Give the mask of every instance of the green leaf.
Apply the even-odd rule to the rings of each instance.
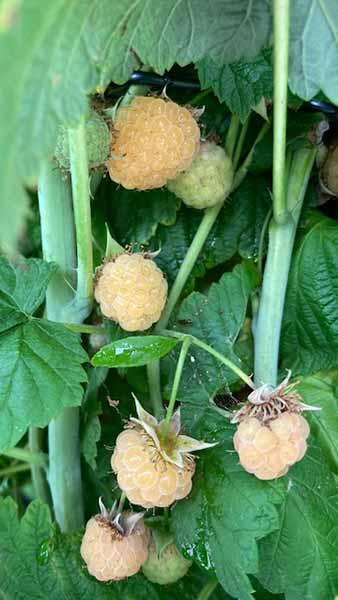
[[[86,381],[86,375],[81,365],[88,358],[81,346],[79,336],[56,323],[38,319],[34,319],[10,329],[0,335],[0,394],[1,400],[0,451],[15,445],[30,425],[44,427],[66,406],[80,406],[83,393],[81,382]]]
[[[335,366],[338,360],[338,256],[337,252],[338,240],[338,226],[337,222],[325,217],[314,214],[307,230],[302,236],[299,241],[294,254],[289,278],[282,331],[281,346],[282,367],[292,369],[294,374],[298,373],[304,375]]]
[[[23,517],[19,522],[16,506],[12,499],[0,500],[0,596],[9,600],[46,600],[74,600],[78,598],[82,600],[122,600],[189,600],[194,599],[209,577],[193,568],[188,576],[176,584],[164,587],[152,584],[140,574],[120,582],[102,583],[89,575],[80,555],[81,532],[66,536],[58,533],[52,523],[47,506],[38,501],[31,503]],[[224,595],[219,587],[210,598],[214,600],[231,600]]]
[[[261,230],[268,211],[271,205],[271,201],[266,180],[261,177],[248,176],[243,183],[231,196],[220,213],[216,222],[210,233],[195,265],[187,287],[189,291],[193,286],[195,277],[203,277],[208,270],[229,260],[237,252],[244,258],[252,258],[257,256]],[[173,227],[159,227],[156,237],[152,241],[150,246],[154,249],[160,247],[161,251],[156,259],[159,266],[167,275],[169,282],[173,281],[178,271],[202,217],[198,211],[183,206]]]
[[[257,273],[252,264],[237,265],[232,273],[225,273],[217,283],[212,284],[206,295],[194,292],[183,301],[174,324],[172,328],[194,336],[206,343],[245,370],[246,368],[236,354],[234,346],[244,322],[249,296],[258,283]],[[205,418],[210,406],[210,399],[215,395],[217,391],[238,381],[238,377],[215,358],[204,350],[192,345],[189,349],[177,398],[182,404],[182,418],[190,433],[195,435],[198,427],[198,433],[204,435]],[[176,365],[174,353],[164,361],[164,371],[169,381],[168,386],[170,388]]]
[[[146,336],[134,336],[118,340],[101,348],[94,356],[91,361],[94,366],[101,366],[113,368],[118,367],[136,367],[146,365],[147,363],[162,357],[172,350],[177,345],[177,340],[163,336],[150,335]]]
[[[297,388],[306,403],[310,405],[320,407],[321,411],[308,411],[307,418],[310,422],[312,431],[325,455],[328,462],[333,470],[338,474],[338,439],[337,435],[338,429],[338,376],[336,371],[329,373],[320,373],[301,379]]]
[[[50,263],[37,259],[30,259],[22,261],[15,265],[10,263],[5,257],[0,257],[0,332],[10,328],[17,324],[25,321],[29,315],[32,315],[43,302],[48,283],[55,272],[57,268],[56,264]]]
[[[96,468],[97,446],[97,442],[100,440],[101,432],[101,427],[99,417],[93,414],[86,423],[84,429],[81,442],[81,449],[84,457],[87,462],[93,470]]]
[[[137,63],[131,49],[139,56],[142,62],[151,66],[156,72],[161,73],[173,66],[175,62],[182,66],[195,62],[208,54],[211,58],[224,62],[228,62],[256,56],[260,49],[267,43],[270,32],[270,6],[268,0],[256,0],[254,4],[248,0],[238,0],[235,6],[230,0],[217,0],[209,4],[199,0],[192,3],[187,0],[178,3],[174,0],[167,0],[159,5],[158,0],[151,0],[134,3],[131,8],[128,0],[120,1],[112,19],[109,0],[101,1],[97,8],[95,16],[100,25],[100,33],[107,43],[101,48],[103,68],[102,79],[106,81],[111,78],[118,83],[123,83]]]
[[[127,245],[136,243],[141,244],[147,244],[149,240],[155,234],[159,224],[166,226],[173,225],[176,219],[176,213],[180,205],[179,199],[165,188],[151,190],[144,192],[124,189],[116,186],[110,181],[106,180],[101,184],[98,196],[95,200],[98,204],[103,200],[106,206],[107,216],[112,232],[122,245]]]
[[[337,592],[338,586],[338,526],[337,487],[333,476],[330,472],[319,449],[314,447],[309,449],[304,459],[290,470],[285,478],[287,482],[287,492],[281,510],[281,529],[265,538],[260,545],[260,570],[259,579],[266,588],[274,593],[283,592],[286,600],[318,600],[332,600]]]
[[[227,592],[236,598],[243,600],[252,600],[253,588],[246,574],[258,572],[258,558],[257,541],[278,528],[279,524],[278,512],[275,505],[283,500],[282,487],[277,481],[268,485],[245,472],[239,464],[231,442],[233,428],[228,426],[228,440],[223,444],[201,453],[194,479],[193,490],[188,499],[176,504],[172,512],[174,530],[177,542],[183,551],[193,558],[204,569],[215,570],[218,580]]]
[[[321,90],[333,103],[338,104],[338,80],[336,72],[336,66],[338,62],[338,6],[336,0],[301,0],[291,4],[291,28],[290,69],[289,82],[292,92],[305,100],[309,100]]]
[[[198,63],[198,73],[202,88],[203,89],[211,87],[218,98],[221,102],[225,102],[231,112],[237,114],[243,123],[251,110],[258,105],[262,98],[270,99],[272,95],[272,77],[271,54],[271,50],[264,50],[251,62],[242,62],[226,64],[220,64],[207,57]]]

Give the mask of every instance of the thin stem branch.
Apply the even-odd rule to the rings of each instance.
[[[240,127],[240,121],[237,115],[232,114],[225,144],[225,149],[229,157],[233,156],[234,151],[238,136],[238,132]]]
[[[205,585],[202,589],[197,598],[197,600],[208,600],[218,584],[218,582],[216,578],[211,578]]]
[[[83,116],[78,127],[69,130],[69,149],[71,169],[71,181],[73,201],[73,205],[76,233],[77,263],[77,283],[75,304],[77,308],[78,314],[76,321],[81,322],[88,316],[91,310],[93,294],[93,263],[90,202],[90,191],[88,169],[88,163],[86,141],[85,120]]]
[[[30,451],[32,455],[37,457],[39,461],[38,463],[31,462],[31,471],[32,481],[35,492],[37,498],[41,498],[45,503],[51,506],[51,497],[49,488],[47,483],[46,476],[47,456],[41,452],[42,444],[43,430],[39,428],[31,426],[28,433]]]
[[[257,265],[259,273],[262,274],[263,272],[264,247],[265,239],[272,214],[272,209],[270,209],[267,214],[265,218],[261,232],[259,243],[257,259]]]
[[[123,510],[124,505],[126,498],[126,494],[123,492],[122,491],[120,498],[118,506],[118,513],[122,512]]]
[[[274,93],[273,130],[274,134],[273,139],[273,195],[274,217],[276,223],[283,223],[286,219],[285,160],[286,138],[287,104],[288,66],[289,42],[289,22],[290,0],[274,0],[273,5],[274,54]]]
[[[250,112],[247,118],[242,127],[238,140],[234,154],[233,161],[233,168],[235,172],[241,156],[246,135],[250,121],[251,114]]]
[[[170,330],[163,330],[161,334],[184,340],[185,338],[189,339],[191,343],[201,348],[216,358],[232,371],[250,387],[253,389],[255,388],[254,384],[250,377],[229,359],[225,356],[201,340],[200,340],[194,336],[187,334]]]
[[[34,451],[23,448],[16,447],[1,453],[5,456],[19,460],[27,463],[33,465],[46,467],[48,459],[47,455],[43,453],[39,450]]]
[[[270,123],[266,122],[262,127],[251,149],[246,158],[235,174],[232,191],[238,187],[242,182],[247,174],[250,165],[253,157],[256,146],[263,138],[266,134],[270,127]]]
[[[102,327],[91,325],[79,323],[63,323],[63,324],[66,328],[78,333],[85,334],[92,334],[90,333],[99,334],[105,334],[106,330]]]
[[[150,399],[155,417],[159,419],[162,415],[163,411],[162,399],[161,398],[160,375],[160,361],[153,361],[147,364],[147,374],[149,386]]]
[[[257,320],[254,333],[255,343],[255,381],[258,386],[266,383],[275,386],[277,382],[279,345],[284,304],[290,265],[297,226],[305,193],[315,156],[315,149],[302,149],[295,152],[291,167],[287,195],[287,204],[290,212],[287,221],[283,224],[277,223],[273,218],[270,224],[268,253],[265,266],[262,290]]]
[[[183,369],[186,357],[191,343],[191,339],[187,336],[183,341],[178,360],[177,364],[168,407],[167,408],[166,416],[162,428],[162,432],[165,437],[169,431],[170,421],[173,414],[176,398],[180,383]]]
[[[30,466],[26,464],[18,464],[20,465],[15,465],[0,469],[0,477],[5,477],[10,476],[17,473],[29,471],[30,470]]]
[[[164,310],[160,319],[155,328],[156,331],[165,328],[167,325],[173,310],[190,274],[201,251],[205,241],[216,220],[217,217],[223,205],[219,204],[214,207],[206,209],[203,217],[197,230],[193,240],[186,254],[183,262],[178,272],[174,283],[172,287]]]

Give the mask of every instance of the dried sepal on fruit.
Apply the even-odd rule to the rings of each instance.
[[[94,168],[104,164],[110,153],[111,139],[111,132],[105,120],[95,111],[91,111],[89,114],[85,124],[88,164],[90,168]],[[70,159],[68,133],[67,127],[60,127],[58,134],[54,156],[61,168],[66,169],[70,169]]]
[[[147,559],[150,533],[143,520],[143,513],[134,513],[130,511],[119,512],[115,506],[108,512],[100,498],[99,503],[101,512],[89,520],[82,540],[80,552],[82,557],[86,563],[89,573],[100,581],[120,580],[136,574]]]
[[[214,444],[196,440],[180,433],[181,428],[180,411],[176,411],[171,419],[168,432],[164,434],[164,421],[159,422],[150,414],[144,410],[135,397],[137,418],[131,418],[125,430],[119,434],[111,461],[112,468],[117,475],[118,484],[132,503],[148,508],[169,506],[176,500],[182,499],[190,493],[192,486],[192,479],[195,468],[195,461],[192,452],[213,446]]]
[[[167,185],[168,189],[177,195],[187,205],[199,209],[203,209],[214,206],[224,201],[228,195],[231,189],[233,180],[233,168],[231,159],[226,153],[223,148],[212,142],[206,141],[201,143],[199,152],[188,168],[174,179],[168,181]]]
[[[131,254],[126,252],[119,255],[113,260],[105,263],[98,271],[95,284],[95,299],[99,303],[103,315],[117,322],[125,331],[142,331],[148,329],[159,320],[167,298],[167,282],[162,272],[149,255],[138,253]]]
[[[188,167],[199,150],[200,136],[200,131],[193,112],[184,107],[164,98],[139,96],[133,99],[129,105],[118,109],[114,125],[114,130],[112,146],[112,158],[106,162],[111,179],[128,189],[146,190],[163,186],[166,182]]]
[[[151,535],[148,558],[142,566],[142,571],[149,581],[161,585],[165,585],[174,583],[186,575],[193,562],[185,558],[179,551],[174,542],[173,535],[169,532],[158,530],[152,530]]]
[[[296,383],[289,384],[291,372],[287,376],[276,389],[268,385],[264,385],[256,389],[249,395],[247,403],[233,415],[232,422],[239,424],[233,440],[235,449],[238,453],[241,464],[245,470],[264,480],[274,479],[285,475],[289,467],[303,458],[307,448],[306,440],[310,432],[309,424],[300,413],[305,410],[319,410],[301,402],[301,398],[296,389]]]

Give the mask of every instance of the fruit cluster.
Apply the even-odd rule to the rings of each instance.
[[[286,474],[288,468],[303,457],[307,448],[306,440],[309,434],[309,426],[306,420],[300,414],[287,412],[263,425],[256,417],[250,417],[242,421],[239,425],[233,439],[234,446],[239,455],[240,463],[247,472],[254,474],[258,479],[268,480],[280,477]]]
[[[160,187],[190,165],[199,148],[200,138],[200,130],[192,114],[188,109],[170,101],[160,98],[139,96],[134,98],[130,105],[119,109],[114,124],[114,133],[112,147],[112,158],[106,162],[111,179],[128,189],[146,190]]]

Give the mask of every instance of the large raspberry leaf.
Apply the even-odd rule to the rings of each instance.
[[[163,587],[152,584],[140,575],[118,583],[105,584],[97,581],[88,574],[81,559],[79,549],[82,535],[77,533],[69,536],[59,534],[52,523],[48,508],[39,501],[32,503],[21,520],[18,519],[16,506],[12,499],[0,500],[0,596],[10,600],[25,600],[29,598],[36,600],[73,600],[77,599],[86,600],[120,600],[124,598],[128,600],[190,600],[197,597],[199,591],[209,578],[195,568],[188,576],[176,584]],[[210,598],[213,600],[230,600],[219,587]]]
[[[292,92],[305,100],[309,100],[321,90],[333,103],[338,104],[338,80],[336,74],[336,65],[338,61],[338,38],[337,34],[338,24],[338,6],[335,0],[303,0],[291,4],[291,15],[290,22],[291,26],[290,69],[289,82]],[[316,44],[312,43],[316,38]]]
[[[257,256],[261,230],[265,219],[271,205],[267,181],[262,177],[247,177],[242,184],[227,200],[216,221],[205,243],[194,268],[188,284],[188,289],[193,287],[195,277],[203,277],[207,270],[227,261],[237,252],[244,258],[251,258]],[[183,206],[173,227],[165,227],[159,226],[157,234],[151,242],[152,249],[162,248],[156,260],[157,263],[166,274],[170,282],[174,280],[202,217],[201,212]]]
[[[256,269],[251,263],[239,265],[230,273],[225,273],[217,283],[212,284],[207,294],[193,292],[183,302],[178,312],[173,329],[192,335],[206,343],[219,352],[224,355],[250,374],[250,371],[237,355],[235,345],[244,322],[249,298],[258,281]],[[217,359],[195,345],[191,345],[186,359],[177,399],[182,403],[182,419],[190,434],[194,436],[200,435],[205,439],[211,440],[207,437],[206,424],[206,418],[210,405],[210,400],[220,390],[232,385],[239,380],[237,376]],[[170,388],[176,364],[175,359],[175,351],[164,360],[164,371],[169,379]]]
[[[338,474],[338,375],[336,370],[328,373],[320,372],[314,375],[302,378],[297,388],[303,399],[303,401],[310,405],[319,407],[322,410],[316,411],[310,411],[306,413],[307,418],[310,422],[312,432],[320,445],[332,470]]]
[[[55,270],[55,265],[36,259],[22,261],[16,266],[11,265],[6,259],[2,258],[0,264],[0,384],[1,409],[0,430],[0,449],[4,450],[13,445],[20,439],[30,425],[45,426],[66,406],[78,406],[81,402],[83,391],[81,383],[86,381],[86,375],[81,365],[88,358],[81,346],[79,336],[59,324],[32,316],[42,303],[48,283]]]
[[[251,62],[242,62],[226,64],[220,64],[207,57],[198,63],[198,72],[202,87],[203,89],[211,87],[221,102],[225,102],[231,112],[237,114],[242,121],[246,119],[251,109],[257,106],[262,98],[270,99],[272,95],[272,77],[271,54],[270,50],[266,50],[261,53]]]
[[[27,214],[27,196],[22,185],[24,179],[35,183],[41,159],[52,155],[58,126],[62,124],[74,126],[88,109],[87,94],[104,87],[111,79],[119,83],[125,82],[134,68],[139,66],[138,58],[162,72],[177,62],[183,65],[202,58],[208,52],[214,58],[222,60],[254,56],[267,41],[270,31],[270,8],[268,0],[240,0],[234,8],[232,0],[218,0],[212,3],[169,0],[159,4],[157,0],[141,0],[130,4],[130,0],[122,0],[111,10],[111,0],[54,0],[41,11],[41,0],[22,2],[1,2],[0,68],[2,75],[2,91],[0,99],[0,113],[6,115],[1,128],[0,146],[2,157],[0,175],[2,186],[0,236],[1,244],[13,246],[22,226],[23,219]]]
[[[33,314],[39,307],[42,304],[49,281],[57,268],[57,264],[49,263],[39,259],[35,259],[21,260],[15,267],[4,257],[0,257],[0,333],[18,324],[25,322],[29,316]]]
[[[300,237],[293,257],[286,298],[281,341],[281,355],[283,367],[292,369],[294,374],[308,375],[322,369],[326,369],[336,366],[338,358],[338,223],[331,219],[314,213],[307,229]]]
[[[260,572],[259,577],[264,587],[275,593],[284,592],[286,600],[332,600],[338,592],[338,517],[337,488],[334,477],[328,468],[319,448],[314,447],[309,449],[304,459],[289,470],[286,478],[287,492],[281,508],[281,529],[265,538],[260,544]]]
[[[233,596],[242,600],[252,600],[253,587],[247,574],[257,573],[259,567],[257,541],[278,528],[279,520],[276,504],[283,500],[283,487],[279,482],[267,484],[246,473],[239,464],[237,455],[233,450],[231,436],[233,428],[224,422],[224,427],[227,431],[228,440],[214,448],[201,453],[194,478],[193,490],[189,497],[176,505],[172,512],[173,524],[177,543],[183,550],[205,569],[215,571],[219,581],[226,591]]]

